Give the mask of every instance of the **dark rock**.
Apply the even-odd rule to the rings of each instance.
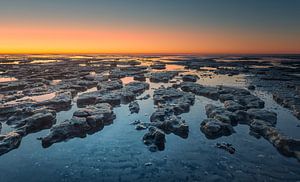
[[[165,104],[164,108],[165,107],[168,107],[168,109],[172,110],[173,113],[177,115],[189,111],[190,106],[194,104],[195,96],[192,94],[183,92],[177,89],[171,87],[167,88],[163,88],[163,87],[154,91],[154,94],[153,99],[155,104],[158,105]]]
[[[288,108],[293,111],[294,116],[296,116],[299,120],[300,118],[300,92],[296,89],[294,90],[288,90],[278,91],[274,93],[273,94],[273,99],[280,105],[284,107]],[[297,86],[296,88],[298,88]]]
[[[50,128],[56,121],[56,112],[52,110],[43,107],[41,108],[32,108],[28,107],[30,108],[25,108],[14,113],[14,115],[13,115],[8,118],[6,123],[9,125],[14,125],[14,127],[18,129],[19,133],[21,130],[23,135],[27,135],[27,134],[36,132],[41,131],[41,130]]]
[[[257,119],[265,121],[269,123],[274,126],[276,124],[277,120],[277,114],[274,112],[269,111],[261,109],[249,109],[247,112],[251,120],[252,119]]]
[[[217,142],[216,147],[224,150],[230,153],[230,154],[234,154],[236,150],[235,149],[232,145],[233,144],[225,143],[218,143]]]
[[[108,81],[109,78],[107,77],[109,76],[96,74],[94,75],[89,74],[89,75],[84,76],[84,79],[91,81],[95,81],[99,82]]]
[[[116,91],[105,91],[101,93],[103,94],[98,95],[95,101],[95,103],[107,103],[113,106],[119,105],[121,103],[122,97],[122,92],[118,90]],[[131,97],[134,98],[134,94],[132,93],[130,93]],[[125,94],[129,94],[128,92]]]
[[[222,136],[228,136],[235,132],[234,131],[231,125],[227,123],[224,123],[216,119],[210,118],[203,120],[200,126],[200,129],[205,135],[208,139],[213,139],[218,138]]]
[[[52,99],[47,100],[40,102],[35,105],[39,106],[47,106],[47,107],[57,111],[64,111],[70,109],[72,100],[72,93],[68,91],[66,92],[57,92],[54,98]]]
[[[234,112],[236,121],[241,124],[250,124],[250,123],[252,120],[247,112],[248,111],[242,110],[238,110]]]
[[[162,72],[157,72],[151,73],[150,77],[150,81],[153,82],[163,82],[167,83],[168,81],[172,79],[176,76],[178,75],[178,71],[164,71]]]
[[[233,112],[239,110],[243,110],[245,109],[244,106],[241,105],[231,100],[228,100],[224,102],[224,106],[226,110]]]
[[[72,138],[79,137],[81,138],[86,137],[87,134],[92,134],[102,129],[106,124],[110,124],[116,117],[112,110],[112,108],[109,104],[105,103],[101,103],[94,106],[90,106],[85,109],[81,109],[81,111],[75,112],[71,120],[67,120],[54,126],[50,129],[50,133],[46,137],[42,138],[42,145],[46,148],[50,146],[55,143],[67,140]],[[81,114],[86,113],[88,114]]]
[[[146,81],[146,79],[145,75],[141,74],[139,75],[134,75],[134,78],[133,79],[137,81]]]
[[[29,84],[25,81],[15,81],[17,82],[12,82],[2,83],[0,86],[0,91],[9,91],[14,90],[12,91],[18,90],[22,90]]]
[[[161,121],[157,120],[156,120],[150,124],[162,130],[166,133],[168,134],[170,133],[174,133],[174,134],[179,136],[183,138],[188,138],[189,128],[185,121],[181,118],[177,116],[172,115],[170,116],[169,116],[165,119]]]
[[[165,64],[160,64],[156,63],[158,64],[153,64],[150,66],[152,69],[156,69],[161,70],[166,68]]]
[[[14,149],[18,148],[21,142],[22,138],[22,136],[16,132],[11,132],[5,135],[0,135],[0,155],[2,155]]]
[[[146,90],[149,89],[149,84],[144,82],[138,82],[134,81],[136,82],[131,82],[125,85],[125,88],[124,86],[123,91],[132,92],[136,94],[138,93],[140,94]]]
[[[136,125],[141,123],[141,121],[140,120],[136,120],[130,123],[132,125]]]
[[[222,102],[224,102],[228,100],[233,100],[234,98],[235,97],[231,94],[220,94],[219,96],[219,100]]]
[[[191,82],[184,82],[180,85],[182,90],[186,92],[191,92],[197,95],[203,96],[212,99],[217,100],[219,97],[218,89],[215,87],[205,87],[199,84]]]
[[[137,98],[137,100],[146,100],[150,98],[150,95],[148,94],[142,97]]]
[[[110,91],[112,90],[121,89],[123,87],[122,82],[122,81],[118,79],[119,80],[114,80],[103,82],[101,82],[97,85],[97,89],[100,90],[106,90]]]
[[[250,90],[255,90],[255,86],[253,85],[249,85],[248,88]]]
[[[143,124],[137,124],[135,128],[137,130],[143,130],[148,129],[146,128],[148,127]]]
[[[234,101],[235,101],[243,106],[247,109],[254,108],[264,108],[264,104],[266,103],[256,96],[252,95],[235,95],[234,97]]]
[[[154,127],[150,127],[148,130],[148,132],[143,136],[143,140],[144,144],[148,145],[149,146],[149,150],[153,152],[159,150],[161,151],[164,150],[165,146],[165,136],[164,132]]]
[[[19,127],[18,130],[22,130],[24,133],[25,134],[41,131],[41,130],[50,128],[56,121],[56,113],[52,111],[50,111],[46,113],[38,113],[31,116],[21,121],[22,125],[24,122],[24,124],[21,128],[19,124],[17,127]]]
[[[290,157],[294,157],[300,160],[300,140],[291,138],[286,136],[281,133],[268,122],[267,121],[259,120],[254,119],[250,126],[251,131],[255,132],[256,133],[261,136],[262,136],[276,147],[279,152],[286,156]]]
[[[154,111],[150,117],[150,121],[152,122],[163,121],[169,116],[173,114],[173,112],[172,108],[166,107],[164,108],[158,108],[155,112]]]
[[[184,75],[182,78],[184,82],[195,82],[200,78],[196,75],[192,75],[191,74],[187,75]]]
[[[211,104],[209,104],[205,106],[206,114],[208,118],[213,118],[218,120],[224,123],[233,124],[235,124],[236,120],[236,114],[225,109]]]
[[[138,113],[140,109],[139,105],[137,101],[134,101],[129,104],[129,109],[131,113]]]

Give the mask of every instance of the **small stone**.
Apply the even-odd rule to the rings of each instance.
[[[253,85],[249,85],[248,88],[250,90],[255,90],[255,86]]]
[[[233,144],[226,143],[222,142],[224,143],[217,143],[216,146],[218,148],[223,149],[230,153],[230,154],[234,154],[236,150],[235,149],[232,145]]]
[[[135,129],[138,130],[144,130],[148,128],[146,126],[142,124],[137,124],[139,125],[136,125]]]
[[[154,164],[150,162],[148,162],[143,165],[148,166],[152,166]]]

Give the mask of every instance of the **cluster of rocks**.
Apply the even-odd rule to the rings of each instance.
[[[119,89],[108,90],[105,88],[109,87],[112,88],[119,84],[115,82],[106,82],[106,87],[103,88],[97,91],[87,93],[83,94],[78,97],[77,102],[78,106],[82,107],[82,106],[100,103],[108,103],[112,105],[118,105],[122,102],[128,102],[132,101],[139,95],[147,89],[149,89],[149,84],[144,82],[131,82],[127,84]]]
[[[204,133],[207,138],[211,139],[218,138],[218,137],[231,135],[234,131],[233,126],[238,123],[242,124],[246,124],[250,126],[250,134],[258,137],[262,136],[275,146],[278,150],[280,152],[287,156],[291,156],[300,159],[300,140],[288,137],[283,134],[277,129],[275,127],[277,120],[277,114],[273,112],[264,109],[264,102],[256,96],[252,95],[248,90],[230,87],[215,87],[217,88],[210,87],[215,97],[214,98],[219,100],[224,103],[224,107],[216,106],[211,104],[205,105],[206,112],[208,119],[203,120],[200,126],[200,130]],[[206,89],[204,87],[198,84],[189,82],[181,83],[182,90],[187,91],[210,98],[212,94],[202,91]]]
[[[166,65],[162,63],[158,63],[150,65],[151,68],[154,69],[163,70],[161,69],[166,69]]]
[[[30,100],[25,100],[21,102],[7,103],[9,104],[6,103],[0,106],[0,116],[5,118],[11,115],[11,114],[26,110],[29,110],[33,108],[46,107],[53,110],[58,111],[62,111],[70,109],[72,100],[72,93],[68,91],[64,91],[60,92],[56,92],[54,97],[50,99],[39,102],[37,102]]]
[[[188,138],[189,128],[186,122],[180,117],[178,115],[185,112],[189,112],[189,107],[194,104],[195,96],[192,94],[183,92],[177,89],[170,87],[167,88],[161,87],[159,89],[155,90],[153,98],[154,102],[158,107],[155,111],[150,117],[150,124],[141,123],[146,127],[151,126],[148,132],[144,135],[143,140],[145,144],[149,146],[149,150],[152,151],[163,150],[165,141],[165,134],[169,134],[172,133],[179,136],[183,138]]]
[[[65,141],[72,138],[79,137],[81,138],[86,137],[87,134],[92,134],[96,132],[101,130],[104,126],[110,124],[116,117],[112,110],[112,106],[107,103],[101,103],[93,106],[89,106],[85,108],[75,111],[72,118],[70,120],[66,120],[53,126],[50,130],[50,132],[46,137],[41,138],[42,142],[42,146],[46,148],[57,142]]]
[[[226,107],[233,109],[237,109],[232,107],[238,107],[236,108],[242,107],[246,109],[255,108],[263,108],[264,106],[264,102],[258,97],[253,95],[247,90],[239,88],[228,87],[222,86],[213,87],[200,85],[201,84],[190,82],[183,82],[180,84],[180,88],[184,91],[189,92],[195,93],[194,94],[206,97],[211,99],[218,100],[218,99],[222,102],[228,101],[231,100],[231,101],[226,103]]]
[[[120,79],[117,79],[113,80],[100,82],[97,86],[97,89],[100,90],[115,90],[123,88],[122,81]]]
[[[283,134],[276,128],[270,123],[263,120],[258,119],[254,119],[250,124],[250,126],[251,134],[259,138],[261,136],[263,137],[271,143],[272,143],[275,148],[281,153],[286,156],[290,157],[294,157],[298,159],[300,162],[300,140],[298,139],[294,139]]]
[[[125,61],[121,62],[107,61],[102,61],[91,64],[85,60],[72,61],[66,60],[61,60],[54,64],[42,63],[28,63],[26,60],[17,65],[4,64],[0,65],[1,69],[7,70],[5,74],[15,76],[16,80],[12,82],[0,82],[0,104],[0,131],[3,122],[12,127],[13,131],[0,136],[0,154],[5,153],[19,146],[22,138],[28,134],[46,129],[51,128],[51,132],[47,137],[43,138],[43,146],[49,146],[53,143],[75,137],[85,135],[82,133],[90,133],[101,128],[101,125],[113,120],[115,117],[111,110],[111,106],[107,107],[107,103],[117,104],[124,100],[132,101],[137,96],[145,90],[149,88],[149,84],[137,82],[129,83],[123,87],[121,80],[114,78],[119,78],[130,75],[144,75],[139,79],[144,81],[147,67],[143,66],[137,66],[141,63],[137,61]],[[72,99],[79,92],[83,92],[92,87],[97,87],[100,91],[93,94],[97,94],[96,106],[89,106],[81,110],[76,111],[71,119],[53,126],[56,122],[56,112],[69,110],[72,103]],[[31,99],[31,96],[38,96],[42,101]],[[109,71],[111,74],[105,76],[104,71]],[[122,64],[120,68],[116,66]],[[84,94],[79,100],[84,98]]]
[[[217,100],[219,96],[218,89],[215,87],[205,87],[199,84],[191,82],[182,82],[179,86],[183,91],[187,92],[191,92],[197,95],[203,96],[207,97],[211,99]]]
[[[292,61],[283,60],[285,61],[278,62],[276,65],[269,68],[257,68],[251,71],[256,75],[248,78],[249,82],[262,90],[269,92],[273,95],[273,99],[280,105],[291,110],[293,113],[293,115],[300,119],[300,81],[299,77],[300,69],[299,64],[294,64],[296,60]]]
[[[172,79],[180,73],[177,71],[161,71],[159,72],[154,72],[150,74],[150,81],[153,82],[163,82],[167,83],[168,81]]]
[[[21,109],[17,109],[13,112],[8,114],[0,114],[1,116],[5,118],[6,124],[12,126],[15,130],[6,134],[0,136],[0,155],[1,155],[19,147],[20,144],[23,137],[31,133],[37,132],[46,129],[53,127],[51,126],[56,123],[56,111],[43,107],[36,108],[30,107]]]
[[[148,72],[147,69],[149,67],[145,66],[124,66],[122,67],[116,68],[109,71],[110,74],[109,75],[110,78],[122,78],[128,76],[142,75]]]
[[[296,86],[287,90],[283,90],[279,91],[279,90],[273,93],[273,98],[276,102],[284,107],[288,108],[293,111],[293,113],[299,120],[300,118],[300,86]]]
[[[91,61],[82,60],[72,61],[63,58],[59,63],[51,64],[24,64],[31,60],[20,61],[19,65],[0,64],[1,70],[5,70],[5,75],[16,77],[17,81],[0,83],[0,131],[3,122],[13,127],[14,131],[0,136],[0,155],[18,147],[23,137],[30,133],[37,132],[47,128],[51,128],[50,133],[42,139],[43,146],[48,147],[54,143],[64,141],[76,137],[82,137],[100,130],[116,118],[111,107],[123,103],[130,103],[128,106],[131,113],[139,113],[139,104],[135,99],[141,100],[150,98],[150,94],[139,98],[136,97],[149,88],[149,84],[145,83],[148,71],[148,66],[142,66],[140,62],[133,60],[124,61],[112,60]],[[153,99],[157,110],[150,116],[150,122],[136,122],[135,126],[137,130],[149,129],[143,138],[144,143],[149,146],[150,151],[164,150],[165,135],[171,133],[184,138],[188,137],[189,128],[187,124],[179,115],[184,112],[188,112],[195,99],[194,94],[221,101],[224,106],[217,106],[209,104],[205,107],[207,118],[201,122],[200,128],[207,138],[211,139],[231,135],[234,131],[233,126],[239,123],[250,125],[250,134],[256,137],[263,137],[275,146],[284,155],[300,158],[299,149],[300,144],[299,140],[287,137],[275,128],[277,118],[276,113],[265,110],[263,101],[249,91],[258,88],[268,88],[273,94],[273,99],[279,104],[293,111],[294,115],[300,119],[299,77],[291,75],[299,72],[299,63],[280,63],[286,65],[281,67],[258,61],[249,60],[254,58],[244,58],[230,62],[220,62],[213,59],[203,59],[193,58],[176,62],[186,68],[199,70],[209,68],[216,74],[226,74],[230,76],[242,73],[252,73],[256,76],[249,79],[258,79],[262,82],[252,81],[247,90],[236,88],[220,86],[215,87],[205,86],[195,83],[200,78],[195,74],[182,75],[182,83],[173,85],[173,88],[166,88],[162,87],[154,91]],[[78,93],[97,86],[97,91],[81,94],[76,101],[79,107],[90,105],[76,111],[71,119],[55,125],[56,121],[56,112],[70,109],[72,98]],[[168,82],[178,75],[179,71],[161,71],[149,73],[150,82]],[[55,96],[50,99],[38,102],[29,99],[11,104],[6,104],[7,102],[14,101],[31,96],[47,94],[55,92]],[[133,79],[138,81],[123,85],[120,78],[133,75]],[[217,144],[218,147],[234,154],[234,148],[228,144]],[[165,69],[166,65],[162,62],[158,62],[149,66],[153,69]],[[58,79],[62,81],[52,85],[52,81]],[[267,68],[258,68],[254,66],[271,66]]]

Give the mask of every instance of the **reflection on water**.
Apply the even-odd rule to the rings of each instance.
[[[53,85],[57,85],[58,84],[63,80],[57,79],[56,80],[52,80],[50,84]]]
[[[122,83],[125,84],[129,83],[134,81],[133,77],[123,77],[125,78],[121,78]]]
[[[16,81],[19,79],[12,77],[0,77],[0,82],[11,82]]]
[[[0,61],[0,65],[12,65],[19,64],[19,61],[15,61],[3,62]]]
[[[200,68],[200,70],[209,71],[213,71],[218,69],[214,67],[212,67],[204,66]]]
[[[23,97],[20,99],[15,100],[13,101],[7,102],[4,104],[14,104],[25,101],[43,102],[44,101],[52,99],[56,96],[56,95],[55,91],[54,93],[50,93],[41,95],[33,96],[27,96]]]
[[[50,63],[55,63],[60,62],[63,60],[50,59],[47,59],[43,60],[34,60],[29,63],[33,64],[37,64]]]
[[[263,65],[252,65],[248,67],[253,68],[269,68],[273,66]]]
[[[171,71],[180,71],[184,70],[184,66],[180,65],[172,64],[166,64],[166,69],[164,70]]]
[[[45,95],[32,96],[28,97],[28,98],[33,100],[37,102],[41,102],[47,100],[49,100],[55,97],[56,93],[54,92],[55,93],[43,94]]]
[[[230,76],[226,75],[221,75],[209,74],[205,74],[205,77],[204,75],[200,76],[200,78],[197,82],[203,85],[214,86],[218,85],[231,86],[240,87],[245,88],[246,86],[246,81],[245,76],[247,75],[241,75],[243,74]]]

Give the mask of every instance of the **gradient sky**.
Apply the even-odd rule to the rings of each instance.
[[[300,1],[296,0],[117,0],[0,0],[0,53],[198,53],[202,54],[225,53],[300,53]]]

